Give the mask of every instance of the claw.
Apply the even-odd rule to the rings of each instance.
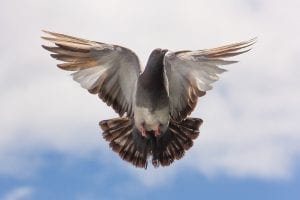
[[[143,137],[147,137],[147,135],[146,130],[144,126],[142,126],[141,131],[141,133]]]
[[[160,136],[160,126],[158,126],[157,130],[155,130],[154,134],[156,137]]]

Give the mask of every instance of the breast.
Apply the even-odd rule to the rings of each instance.
[[[134,109],[134,116],[135,124],[138,129],[141,129],[143,123],[147,131],[156,130],[159,125],[163,125],[164,126],[168,124],[169,122],[170,117],[169,112],[169,108],[168,106],[152,111],[148,108],[144,107],[140,107],[136,106]]]

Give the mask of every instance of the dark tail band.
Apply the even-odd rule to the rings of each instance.
[[[187,118],[180,122],[170,121],[168,130],[159,137],[155,137],[153,131],[148,132],[148,138],[142,137],[139,131],[135,127],[132,119],[125,117],[121,118],[117,118],[101,121],[99,124],[104,132],[103,133],[103,137],[109,142],[112,150],[119,154],[122,159],[132,163],[135,167],[147,168],[147,160],[149,156],[152,156],[152,163],[154,167],[163,166],[167,166],[174,162],[174,160],[178,160],[184,156],[185,151],[192,147],[194,138],[195,140],[199,135],[199,128],[203,121],[197,118]]]

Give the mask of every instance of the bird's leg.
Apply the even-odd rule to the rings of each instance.
[[[147,137],[145,126],[144,122],[141,127],[141,133],[143,137]]]
[[[141,129],[141,132],[143,137],[147,137],[146,130],[143,126]]]
[[[155,130],[154,134],[157,138],[160,134],[160,126],[159,124],[156,130]]]

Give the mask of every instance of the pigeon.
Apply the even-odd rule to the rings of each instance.
[[[211,84],[219,79],[219,75],[227,70],[218,67],[238,62],[225,59],[250,51],[252,45],[256,42],[256,38],[215,48],[192,51],[188,50],[174,51],[158,48],[151,52],[144,70],[136,54],[131,50],[122,46],[93,41],[54,32],[44,31],[47,36],[41,37],[55,45],[51,46],[41,45],[45,49],[52,52],[51,57],[63,62],[57,65],[62,70],[73,71],[72,78],[92,94],[97,94],[99,98],[114,110],[120,116],[115,118],[101,121],[99,124],[102,130],[103,138],[109,142],[110,148],[124,160],[140,168],[146,168],[150,159],[154,167],[167,166],[182,158],[187,150],[193,146],[193,142],[199,135],[199,127],[203,123],[203,119],[190,117],[189,116],[195,108],[199,97],[204,96],[208,90],[212,89]]]

